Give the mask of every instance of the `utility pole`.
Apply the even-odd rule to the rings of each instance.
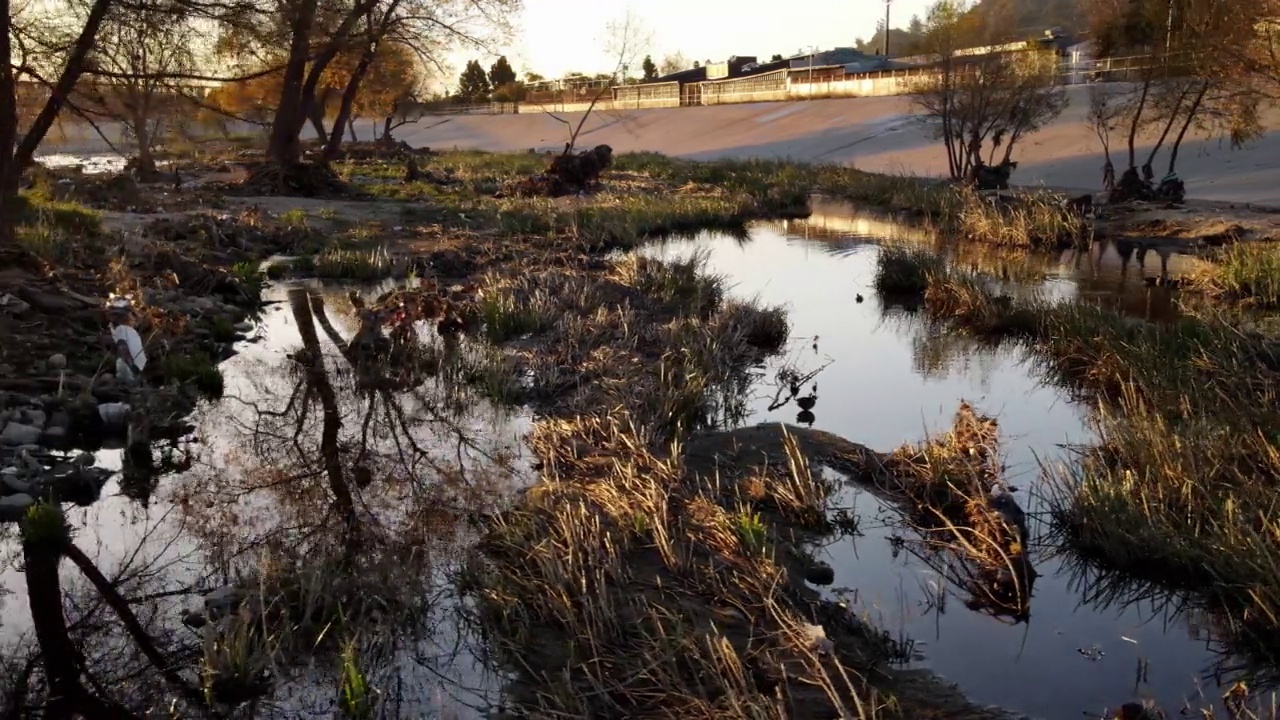
[[[891,0],[885,0],[885,14],[884,33],[883,52],[886,59],[889,57],[890,48],[889,37]]]

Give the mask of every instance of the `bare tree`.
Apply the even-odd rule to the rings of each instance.
[[[604,75],[599,87],[593,94],[586,109],[576,123],[549,110],[544,109],[548,116],[564,124],[569,132],[563,155],[568,155],[572,152],[586,122],[605,95],[612,93],[612,88],[630,68],[639,66],[639,59],[645,55],[652,42],[652,32],[629,10],[622,18],[607,24],[605,50],[614,61],[613,71]]]
[[[1248,26],[1243,37],[1237,25],[1246,18],[1239,0],[1230,0],[1198,8],[1199,0],[1135,0],[1122,4],[1098,0],[1087,6],[1090,27],[1097,40],[1099,57],[1129,57],[1128,67],[1133,67],[1133,55],[1143,58],[1131,69],[1126,68],[1126,78],[1137,82],[1128,93],[1115,93],[1104,108],[1096,108],[1095,127],[1105,119],[1100,115],[1116,116],[1127,129],[1128,164],[1116,186],[1120,198],[1139,197],[1154,191],[1155,163],[1160,152],[1168,147],[1167,173],[1160,183],[1180,186],[1175,173],[1180,148],[1193,127],[1229,138],[1235,147],[1260,133],[1258,105],[1264,95],[1259,84],[1260,76],[1244,63],[1238,51],[1227,47],[1255,43],[1267,28],[1263,22]],[[1140,166],[1137,145],[1144,130],[1155,136]],[[1109,143],[1100,136],[1109,163]],[[1234,10],[1236,21],[1224,21]]]
[[[680,51],[664,56],[659,65],[659,71],[660,75],[667,75],[684,70],[688,69],[693,65]]]
[[[920,78],[912,89],[912,102],[919,111],[920,120],[931,127],[946,149],[950,176],[954,179],[976,180],[981,169],[992,164],[1009,170],[1017,141],[1060,115],[1067,103],[1064,89],[1054,83],[1056,56],[1031,44],[1023,51],[973,56],[962,54],[962,49],[984,44],[987,39],[998,35],[993,28],[981,26],[960,0],[940,0],[929,10],[924,43],[935,59],[935,72]]]
[[[1090,106],[1088,116],[1088,122],[1099,141],[1104,153],[1103,186],[1109,192],[1115,188],[1115,169],[1111,153],[1111,145],[1112,133],[1120,129],[1125,113],[1127,88],[1110,84],[1094,84],[1089,87]]]
[[[101,73],[105,81],[92,84],[81,82],[73,99],[79,107],[120,122],[136,145],[135,168],[141,175],[155,175],[154,147],[177,123],[183,113],[194,110],[194,106],[182,100],[183,93],[172,78],[195,71],[195,60],[193,51],[194,31],[190,23],[167,13],[118,7],[108,16],[91,57],[92,69],[85,74],[88,81]]]

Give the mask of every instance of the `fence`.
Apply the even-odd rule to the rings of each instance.
[[[646,109],[827,98],[883,97],[911,93],[921,80],[939,73],[936,66],[921,65],[907,68],[853,73],[846,72],[843,66],[785,69],[745,77],[687,83],[672,82],[617,86],[611,88],[593,105],[596,110]],[[1157,62],[1156,56],[1139,56],[1094,60],[1077,51],[1070,56],[1059,60],[1053,71],[1055,83],[1065,85],[1099,82],[1126,82],[1148,77]],[[451,109],[442,112],[474,114],[561,112],[585,112],[603,87],[597,83],[596,87],[575,86],[529,93],[521,104],[500,103]],[[1178,73],[1191,70],[1187,59],[1166,58],[1158,61],[1165,72]]]
[[[617,109],[628,108],[640,109],[645,108],[658,108],[679,107],[681,103],[681,84],[677,82],[665,82],[612,87],[612,103]]]
[[[780,95],[785,99],[788,85],[788,70],[784,69],[776,71],[742,78],[707,81],[698,84],[701,90],[698,104],[709,105],[768,101],[778,100]]]

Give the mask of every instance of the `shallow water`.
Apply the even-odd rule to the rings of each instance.
[[[1043,510],[1040,464],[1065,460],[1065,445],[1090,440],[1086,409],[1071,402],[1065,392],[1043,381],[1021,350],[986,347],[941,331],[907,310],[884,307],[872,288],[879,243],[920,241],[909,228],[828,205],[813,220],[757,224],[745,241],[712,233],[647,249],[655,257],[686,257],[695,252],[707,252],[710,270],[726,276],[734,294],[788,307],[793,328],[791,354],[784,360],[803,374],[820,368],[814,426],[882,451],[948,430],[961,399],[999,418],[1008,481],[1020,490],[1015,495],[1030,515]],[[852,486],[840,503],[853,506],[861,518],[861,536],[836,542],[823,551],[836,572],[835,590],[892,636],[912,639],[921,663],[961,686],[974,700],[1045,718],[1079,717],[1140,697],[1153,697],[1171,709],[1197,694],[1197,680],[1215,664],[1214,645],[1187,620],[1173,618],[1168,606],[1124,584],[1126,606],[1107,606],[1099,583],[1051,556],[1053,549],[1033,542],[1031,558],[1040,575],[1034,586],[1028,622],[1017,624],[966,608],[968,594],[890,539],[905,535],[898,512]],[[1101,303],[1140,317],[1165,320],[1177,313],[1166,290],[1145,287],[1132,267],[1122,280],[1120,259],[1094,250],[1093,258],[1065,255],[1009,270],[1017,291]],[[795,403],[770,411],[776,392],[770,367],[751,403],[750,424],[763,421],[798,422]],[[956,261],[1000,274],[991,257],[959,256]],[[1031,534],[1038,541],[1046,527],[1032,518]]]
[[[340,426],[336,437],[345,479],[358,487],[363,476],[369,491],[355,493],[369,537],[362,562],[390,561],[403,581],[377,591],[418,604],[410,622],[397,619],[392,633],[369,628],[366,671],[377,688],[394,689],[390,707],[406,716],[478,717],[497,701],[500,685],[477,659],[473,638],[462,622],[453,578],[474,538],[465,514],[498,508],[534,476],[523,440],[531,418],[475,401],[441,374],[413,387],[385,391],[358,391],[355,371],[315,316],[314,321]],[[195,437],[172,452],[176,457],[190,452],[192,466],[183,472],[139,479],[136,469],[111,479],[97,504],[67,512],[75,541],[110,577],[124,565],[151,568],[150,577],[132,593],[171,591],[193,583],[206,591],[274,556],[301,562],[330,546],[325,538],[341,538],[326,468],[325,417],[319,382],[306,376],[288,356],[306,347],[298,313],[289,302],[291,286],[278,284],[264,293],[269,304],[249,340],[238,344],[238,354],[223,364],[225,398],[202,406],[193,417]],[[331,705],[336,685],[324,659],[317,668],[279,662],[272,717],[302,717]],[[18,543],[7,534],[1,540],[0,586],[7,590],[0,641],[8,655],[34,648]],[[200,637],[177,622],[184,608],[201,606],[200,593],[141,604],[156,614],[155,631],[169,630],[190,643]],[[350,340],[359,325],[344,288],[309,287],[324,299],[325,313],[336,334]],[[63,569],[68,597],[93,599],[74,568]],[[450,352],[433,330],[421,329],[418,340],[438,353]],[[121,451],[101,451],[100,465],[121,469]],[[368,298],[390,287],[364,288]],[[113,639],[106,631],[95,640],[109,645]]]

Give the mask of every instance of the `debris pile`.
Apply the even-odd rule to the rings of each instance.
[[[567,146],[565,152],[555,157],[548,170],[517,182],[509,192],[519,197],[558,197],[586,192],[598,185],[601,174],[612,165],[612,148],[607,145],[599,145],[592,149],[574,155]]]

